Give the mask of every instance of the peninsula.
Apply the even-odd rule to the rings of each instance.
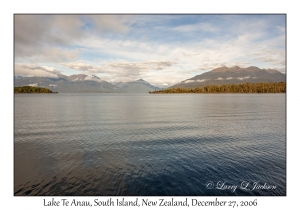
[[[57,93],[59,92],[54,92],[47,88],[39,87],[27,86],[23,86],[21,87],[14,87],[14,93]]]

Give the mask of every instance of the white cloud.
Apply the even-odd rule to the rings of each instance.
[[[37,87],[39,85],[36,83],[32,84],[28,84],[27,86]]]
[[[45,66],[39,66],[35,64],[17,64],[19,63],[15,64],[15,76],[30,76],[47,77],[51,77],[56,78],[58,73],[61,71],[54,68]]]
[[[96,65],[89,64],[83,61],[74,62],[70,63],[63,63],[64,66],[72,69],[81,71],[85,73],[104,73],[109,75],[112,77],[136,77],[137,80],[140,75],[145,74],[151,71],[158,71],[163,70],[170,67],[177,64],[175,63],[177,62],[163,60],[159,61],[155,61],[151,60],[153,61],[136,62],[120,61],[114,61],[102,63],[100,63]]]
[[[79,58],[80,54],[79,50],[74,49],[74,50],[58,47],[51,47],[47,46],[43,47],[35,46],[19,45],[14,47],[16,48],[15,52],[15,58],[16,62],[31,62],[35,63],[48,62],[56,63],[75,60]]]
[[[102,81],[101,79],[93,77],[94,76],[89,76],[89,75],[85,77],[84,80],[95,81],[99,82]]]
[[[220,30],[215,26],[209,23],[203,22],[200,23],[192,24],[178,26],[173,28],[171,28],[171,30],[183,33],[194,32],[198,31],[207,32],[216,32]]]
[[[100,70],[100,68],[96,66],[94,66],[85,62],[86,61],[81,60],[79,61],[67,63],[62,63],[62,65],[71,69],[78,70],[86,72],[91,72],[95,71]]]
[[[224,79],[220,77],[215,80],[222,80]]]
[[[186,83],[199,82],[203,82],[207,81],[207,79],[204,79],[200,80],[187,80],[182,83]]]
[[[168,21],[174,21],[182,16],[166,16],[106,15],[63,15],[33,16],[16,16],[15,45],[15,59],[17,63],[33,63],[42,67],[61,64],[64,70],[76,70],[86,74],[101,74],[101,78],[108,80],[125,81],[143,78],[152,83],[160,84],[164,83],[173,84],[222,66],[232,67],[233,63],[241,67],[256,66],[263,68],[271,68],[285,71],[285,32],[284,27],[275,24],[267,19],[245,19],[238,15],[227,16],[220,16],[217,22],[198,22],[173,26],[167,25]],[[268,37],[268,27],[274,27],[279,35]],[[173,42],[168,39],[177,36],[183,39]],[[163,34],[164,39],[156,38]],[[44,75],[46,72],[39,73]],[[47,73],[51,73],[50,69]]]

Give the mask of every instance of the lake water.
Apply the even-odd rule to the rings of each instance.
[[[14,94],[14,195],[107,195],[161,196],[242,195],[286,195],[286,94],[162,94],[157,95],[149,94],[62,94]]]

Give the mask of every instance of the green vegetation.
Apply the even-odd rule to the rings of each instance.
[[[56,92],[52,92],[51,90],[47,88],[37,87],[28,86],[25,86],[21,87],[14,87],[14,93],[58,93]]]
[[[277,83],[248,83],[242,84],[220,85],[215,85],[202,87],[192,88],[194,89],[186,88],[173,88],[150,92],[148,93],[153,94],[158,94],[163,93],[161,94],[176,93],[286,93],[286,82],[279,82]]]

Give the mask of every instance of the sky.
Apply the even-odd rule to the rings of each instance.
[[[14,19],[14,42],[15,76],[32,76],[55,77],[59,74],[69,75],[78,74],[95,75],[106,81],[114,83],[143,79],[156,86],[172,85],[195,76],[222,66],[230,67],[235,66],[245,67],[254,66],[266,69],[275,69],[285,73],[286,69],[285,53],[286,41],[286,15],[272,15],[194,15],[190,14],[184,15],[65,15],[23,15],[15,14]]]

